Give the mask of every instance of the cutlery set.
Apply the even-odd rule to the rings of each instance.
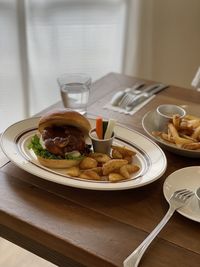
[[[166,85],[159,83],[154,84],[146,86],[144,82],[139,82],[135,84],[134,84],[132,88],[128,88],[123,91],[118,92],[112,97],[111,102],[110,102],[112,106],[118,107],[124,109],[129,112],[130,111],[134,109],[135,107],[149,99],[150,97],[168,87],[168,85]]]

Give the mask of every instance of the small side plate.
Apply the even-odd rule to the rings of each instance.
[[[200,166],[191,166],[193,167],[188,167],[180,169],[176,171],[167,177],[164,183],[163,188],[164,195],[167,201],[169,201],[170,196],[177,190],[185,188],[195,192],[198,187],[199,187],[200,183]],[[176,211],[180,213],[180,214],[190,219],[195,221],[200,222],[200,210],[198,200],[194,194],[194,197],[190,200],[188,204],[181,208]]]
[[[142,122],[142,125],[147,134],[156,142],[163,148],[167,150],[176,154],[188,157],[195,158],[200,158],[200,150],[193,150],[183,149],[179,148],[173,144],[169,143],[168,142],[163,140],[159,137],[152,135],[152,132],[155,131],[159,130],[155,122],[156,122],[156,111],[151,111],[144,115]]]

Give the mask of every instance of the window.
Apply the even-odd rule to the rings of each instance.
[[[1,41],[1,61],[0,65],[1,71],[0,85],[1,103],[1,116],[3,115],[3,124],[1,124],[1,130],[13,122],[22,119],[27,116],[32,115],[44,108],[60,100],[60,96],[58,86],[56,80],[57,76],[66,72],[84,72],[89,74],[95,80],[112,71],[121,72],[122,68],[127,2],[120,0],[75,0],[71,1],[51,0],[5,1],[0,1]],[[7,120],[4,119],[7,112]]]

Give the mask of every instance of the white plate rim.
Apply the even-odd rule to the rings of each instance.
[[[117,134],[118,138],[121,138],[123,142],[128,142],[133,145],[136,146],[132,140],[130,140],[137,136],[141,143],[141,139],[145,144],[139,146],[140,150],[148,149],[142,146],[147,146],[151,148],[153,152],[149,153],[145,152],[145,156],[148,157],[151,162],[151,167],[145,174],[140,176],[136,179],[125,180],[121,182],[113,183],[107,183],[95,182],[72,179],[72,177],[69,179],[61,177],[61,175],[50,172],[46,167],[40,166],[40,168],[31,161],[25,158],[17,148],[17,144],[19,137],[28,131],[32,129],[36,129],[39,121],[40,117],[33,117],[28,119],[27,119],[16,122],[5,130],[1,137],[1,142],[0,142],[2,149],[8,158],[15,164],[22,169],[43,179],[47,180],[68,186],[85,189],[98,190],[122,190],[140,187],[153,182],[160,178],[166,170],[167,166],[167,160],[165,155],[161,148],[154,142],[149,138],[136,131],[121,125],[122,124],[117,124],[117,128],[119,132],[125,132],[126,136],[126,139],[121,136]],[[95,119],[88,119],[94,124]]]
[[[166,178],[164,183],[163,186],[163,193],[165,198],[169,203],[169,199],[171,195],[172,195],[174,191],[185,188],[193,191],[194,192],[200,185],[200,166],[192,166],[188,167],[182,168],[172,173]],[[200,222],[200,209],[198,205],[198,201],[194,194],[194,196],[186,206],[176,211],[185,217],[194,221],[199,222]],[[197,172],[199,175],[199,177],[196,176]]]

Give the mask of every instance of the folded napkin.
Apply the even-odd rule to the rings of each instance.
[[[113,106],[110,102],[106,104],[106,105],[102,108],[107,109],[121,113],[132,115],[138,111],[143,107],[155,97],[155,95],[153,95],[145,101],[135,107],[130,111],[127,111],[126,109],[115,106]]]

